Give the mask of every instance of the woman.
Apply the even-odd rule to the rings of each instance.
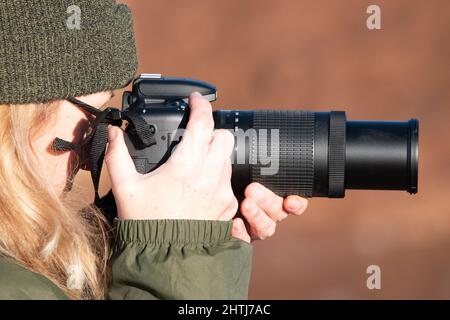
[[[251,265],[251,239],[262,239],[272,235],[277,222],[291,214],[301,214],[306,207],[306,200],[293,195],[283,200],[259,184],[252,184],[248,187],[240,209],[248,224],[239,218],[232,219],[239,207],[230,185],[231,166],[229,160],[234,141],[227,131],[214,130],[210,104],[197,93],[190,96],[191,115],[182,141],[168,162],[150,174],[142,175],[137,173],[125,146],[123,131],[116,127],[109,127],[109,146],[105,158],[118,208],[118,218],[113,227],[109,226],[100,211],[92,205],[78,212],[80,200],[72,186],[73,178],[81,167],[88,170],[80,148],[67,152],[56,152],[51,148],[56,137],[83,146],[93,118],[90,113],[67,100],[71,96],[101,110],[112,97],[112,90],[126,86],[134,77],[137,65],[131,15],[127,7],[110,0],[48,1],[36,0],[0,1],[0,228],[0,298],[25,299],[194,299],[198,298],[215,299],[246,298]],[[80,28],[69,27],[67,8],[79,7]]]

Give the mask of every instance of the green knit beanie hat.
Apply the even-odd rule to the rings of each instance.
[[[37,102],[45,102],[70,96],[79,96],[124,87],[130,82],[136,73],[137,63],[132,17],[127,5],[117,3],[113,0],[0,0],[0,104],[21,104]]]

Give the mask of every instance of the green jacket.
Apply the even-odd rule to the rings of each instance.
[[[112,280],[108,294],[110,299],[246,299],[248,288],[251,266],[252,246],[243,241],[231,237],[232,221],[170,220],[118,220],[116,226],[116,241],[114,245],[110,262],[112,270]],[[60,289],[45,277],[27,270],[8,259],[0,257],[0,299],[68,299]]]

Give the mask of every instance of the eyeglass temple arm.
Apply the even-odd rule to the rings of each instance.
[[[88,112],[96,116],[99,116],[102,112],[102,111],[94,107],[79,100],[73,97],[68,97],[67,100],[72,103],[83,109]]]

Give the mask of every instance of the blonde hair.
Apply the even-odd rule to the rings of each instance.
[[[80,200],[71,192],[62,196],[54,191],[39,165],[32,144],[34,138],[54,122],[59,102],[44,104],[0,105],[0,254],[12,259],[17,263],[34,272],[44,275],[65,292],[72,299],[103,299],[106,295],[108,276],[107,264],[108,254],[108,226],[102,214],[94,207],[88,206],[82,212],[78,209]]]

